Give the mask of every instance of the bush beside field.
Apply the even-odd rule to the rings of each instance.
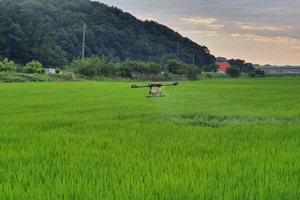
[[[0,83],[12,83],[33,82],[60,82],[87,81],[94,81],[109,82],[132,81],[132,79],[119,77],[110,77],[96,76],[92,78],[87,77],[83,75],[77,75],[70,73],[63,73],[59,74],[49,73],[41,73],[43,74],[36,73],[32,74],[24,73],[0,72]]]
[[[71,81],[72,79],[72,75],[70,74],[56,74],[36,73],[32,74],[24,73],[18,73],[4,72],[0,72],[0,82],[10,83],[15,82],[44,82],[63,81]]]
[[[0,72],[0,83],[6,83],[37,82],[53,82],[76,81],[89,81],[112,82],[117,82],[140,81],[151,81],[155,82],[160,81],[158,82],[167,81],[188,81],[188,79],[184,77],[172,76],[172,74],[168,80],[161,76],[156,76],[142,77],[136,76],[132,78],[127,78],[116,76],[98,76],[88,77],[81,74],[63,73],[59,74],[49,73],[41,73],[43,74],[37,73],[32,74],[22,73]],[[230,78],[224,74],[224,76],[211,73],[206,73],[199,76],[199,80],[204,77],[209,78]],[[212,74],[208,76],[207,74]]]
[[[281,74],[265,74],[266,77],[281,78],[300,78],[300,74],[291,74],[283,73]]]
[[[115,76],[106,77],[104,76],[95,76],[91,78],[80,74],[74,74],[69,72],[59,73],[61,74],[55,73],[57,74],[51,73],[36,73],[32,74],[24,73],[0,72],[0,83],[11,83],[34,82],[54,82],[77,81],[89,81],[112,82],[116,82],[147,81],[154,81],[152,82],[160,81],[158,82],[165,81],[190,81],[184,77],[172,76],[172,74],[168,80],[164,77],[160,76],[140,77],[137,76],[132,78],[127,78]],[[207,72],[203,72],[198,76],[198,80],[208,79],[231,78],[231,77],[225,74],[219,73]],[[269,78],[300,78],[300,74],[266,74],[265,76]],[[239,78],[252,78],[247,74],[242,74]]]

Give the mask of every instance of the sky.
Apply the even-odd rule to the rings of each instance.
[[[300,66],[300,0],[195,0],[103,0],[94,0],[108,5],[117,7],[122,10],[131,14],[141,20],[153,20],[170,28],[200,45],[208,47],[211,54],[217,57],[224,57],[228,59],[241,59],[253,64],[258,64],[263,65],[267,64],[281,66],[287,65]]]

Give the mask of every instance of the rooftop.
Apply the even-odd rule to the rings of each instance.
[[[232,66],[228,63],[226,62],[225,62],[216,62],[217,65],[219,65],[219,69],[222,71],[228,71],[226,70]]]
[[[266,68],[264,69],[271,68],[276,68],[274,69],[278,68],[276,69],[280,68],[284,68],[291,69],[289,68],[299,69],[300,67],[300,66],[252,66],[255,68],[259,69]]]

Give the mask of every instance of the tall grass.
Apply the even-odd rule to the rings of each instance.
[[[299,114],[299,79],[226,79],[224,80],[207,80],[196,82],[183,82],[178,86],[165,88],[166,98],[146,98],[147,88],[130,89],[130,83],[100,83],[96,82],[72,83],[30,83],[0,84],[0,199],[281,199],[299,199],[300,191],[299,169],[300,165]]]

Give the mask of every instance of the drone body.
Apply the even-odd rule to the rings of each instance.
[[[145,96],[148,97],[162,97],[166,96],[161,94],[161,93],[165,86],[177,86],[178,84],[178,82],[174,82],[173,84],[164,84],[157,82],[156,83],[152,83],[149,85],[145,86],[131,85],[131,88],[150,87],[149,96]],[[153,87],[157,87],[158,88],[153,88]]]

